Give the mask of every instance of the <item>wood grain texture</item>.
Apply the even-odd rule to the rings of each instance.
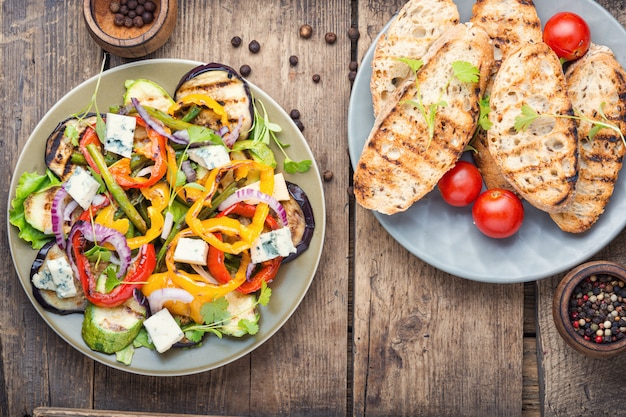
[[[1,263],[3,295],[0,302],[1,355],[0,416],[19,416],[32,413],[35,405],[174,413],[253,415],[318,415],[345,414],[347,377],[348,219],[347,203],[348,171],[347,140],[345,130],[350,83],[347,76],[351,44],[347,38],[351,15],[350,3],[343,1],[190,1],[181,2],[177,25],[171,38],[163,47],[146,58],[170,57],[226,63],[237,69],[245,63],[253,68],[249,80],[263,89],[288,111],[294,108],[300,109],[305,135],[321,170],[331,170],[334,174],[332,181],[324,183],[329,230],[320,267],[308,294],[287,325],[257,351],[221,369],[192,376],[171,378],[145,377],[110,369],[83,357],[54,334],[39,317],[23,293],[9,257],[4,257]],[[22,2],[2,0],[2,34],[0,65],[4,91],[3,108],[12,117],[2,118],[2,161],[7,171],[15,165],[21,148],[39,119],[67,91],[98,72],[102,52],[87,34],[79,4],[69,7],[63,2]],[[2,222],[6,224],[9,176],[2,176]],[[314,37],[305,41],[297,35],[301,23],[308,23],[314,27]],[[262,45],[257,55],[248,52],[247,45],[254,38]],[[336,32],[339,38],[333,46],[323,41],[325,32]],[[242,47],[235,49],[229,43],[235,34],[244,40]],[[107,66],[113,67],[130,61],[111,56]],[[288,62],[289,55],[299,55],[299,66],[291,67]],[[3,232],[1,252],[8,254],[7,236]],[[318,84],[311,82],[311,76],[317,72],[322,78]]]
[[[355,253],[364,261],[355,263],[354,306],[354,414],[363,416],[388,415],[452,416],[519,415],[522,409],[523,299],[523,285],[492,285],[470,282],[439,271],[408,253],[385,232],[371,213],[357,206],[355,230]],[[358,15],[360,31],[359,60],[385,24],[404,1],[359,2]]]

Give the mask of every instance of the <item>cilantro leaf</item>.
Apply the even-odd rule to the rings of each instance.
[[[479,76],[479,71],[477,67],[468,62],[464,61],[456,61],[452,63],[454,75],[459,81],[467,83],[474,83],[478,82]]]
[[[413,72],[416,73],[421,69],[424,64],[422,60],[406,58],[405,57],[401,57],[396,59],[408,65]]]
[[[261,288],[257,301],[259,305],[265,306],[268,304],[271,297],[272,291],[265,281],[263,281],[262,284]]]
[[[487,131],[491,128],[493,124],[488,117],[490,112],[490,101],[489,96],[484,96],[479,103],[479,107],[480,111],[478,123],[483,130]]]
[[[259,329],[259,328],[258,324],[247,319],[240,319],[238,322],[238,327],[246,332],[251,335],[253,335],[257,333]]]
[[[218,322],[222,322],[230,317],[230,314],[227,309],[228,307],[228,301],[224,297],[220,297],[211,302],[204,303],[201,308],[200,311],[204,321],[204,323],[208,324]]]
[[[517,116],[514,122],[514,128],[517,132],[524,131],[528,128],[533,121],[540,117],[540,116],[533,108],[526,104],[524,104],[521,109],[521,115]]]

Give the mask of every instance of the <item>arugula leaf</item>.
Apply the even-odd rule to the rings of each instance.
[[[248,140],[242,140],[235,142],[230,150],[234,151],[242,151],[246,150],[250,151],[253,159],[264,164],[275,168],[277,164],[273,153],[269,147],[266,143],[260,141]]]
[[[280,126],[270,121],[263,103],[259,100],[254,99],[254,121],[251,138],[253,142],[269,145],[272,140],[284,156],[283,168],[285,172],[292,173],[300,172],[302,173],[307,172],[310,168],[312,161],[308,160],[304,160],[299,162],[294,162],[287,154],[285,150],[289,146],[281,142],[275,134],[283,131]]]

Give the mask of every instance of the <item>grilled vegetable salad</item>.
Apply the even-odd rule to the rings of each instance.
[[[305,191],[284,179],[283,173],[307,172],[312,161],[291,161],[286,152],[287,145],[276,137],[281,128],[269,120],[262,103],[253,99],[246,81],[231,68],[221,64],[208,64],[193,69],[182,78],[172,96],[152,80],[127,80],[121,103],[104,113],[91,109],[62,121],[47,139],[45,157],[46,173],[22,173],[10,213],[10,222],[19,229],[19,236],[39,251],[30,270],[33,295],[44,308],[59,314],[84,314],[82,337],[92,350],[116,355],[118,361],[129,364],[136,347],[145,346],[163,353],[170,348],[196,346],[208,333],[238,337],[258,332],[260,312],[258,307],[270,301],[270,284],[282,265],[307,250],[316,223]],[[282,169],[278,169],[270,141],[285,155]]]

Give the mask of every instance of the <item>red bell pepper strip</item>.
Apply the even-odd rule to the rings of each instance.
[[[263,280],[268,284],[275,278],[282,261],[282,257],[278,257],[262,263],[261,269],[257,271],[245,282],[236,289],[245,294],[256,292],[261,288]],[[227,269],[225,263],[225,253],[214,246],[210,246],[207,261],[207,267],[212,276],[221,283],[226,283],[232,279],[230,273]],[[249,218],[253,217],[257,207],[241,202],[231,206],[219,213],[216,217],[221,217],[233,214]],[[273,230],[280,228],[278,223],[272,216],[267,216],[264,223]],[[222,238],[221,233],[215,233],[215,235],[220,241]]]
[[[100,147],[101,143],[95,130],[93,127],[89,126],[86,129],[79,142],[79,148],[81,152],[85,158],[89,166],[98,174],[100,174],[99,168],[97,166],[94,160],[87,150],[87,146],[90,144],[94,144]]]
[[[139,188],[148,187],[154,185],[164,176],[167,171],[166,138],[158,133],[153,129],[146,125],[145,121],[140,117],[136,117],[137,124],[145,128],[150,142],[145,146],[135,146],[137,152],[154,161],[154,164],[149,178],[131,176],[130,159],[126,158],[121,159],[109,167],[109,171],[113,174],[117,183],[124,188]]]
[[[95,305],[103,307],[114,307],[122,304],[131,297],[135,288],[140,288],[143,284],[151,275],[156,265],[156,253],[152,244],[147,244],[140,247],[136,260],[130,267],[122,283],[116,287],[110,292],[105,294],[96,290],[96,278],[93,274],[89,261],[83,252],[87,241],[82,236],[80,232],[76,232],[72,238],[72,248],[81,284],[87,299]]]

